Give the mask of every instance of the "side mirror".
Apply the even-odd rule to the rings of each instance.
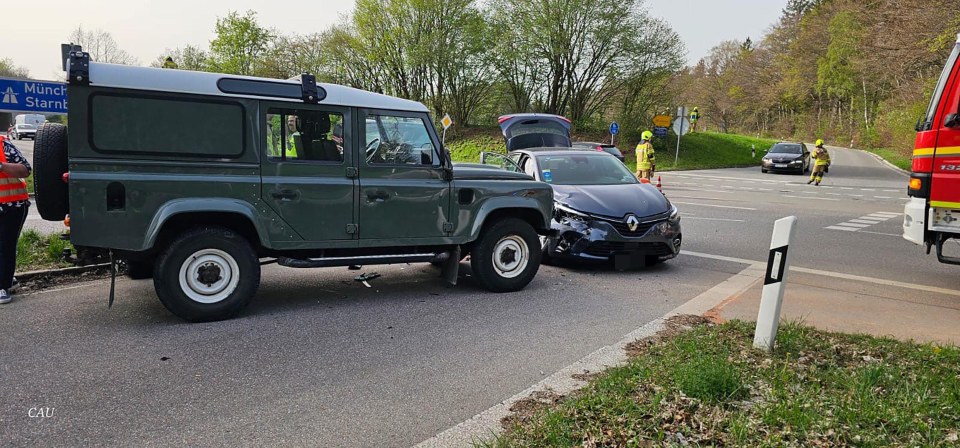
[[[956,128],[960,127],[960,114],[955,113],[947,115],[944,121],[944,127],[951,128]]]

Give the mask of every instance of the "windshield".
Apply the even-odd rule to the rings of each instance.
[[[941,98],[950,73],[957,61],[960,50],[960,43],[958,43],[949,57],[933,93],[924,121],[917,129],[918,131],[931,130],[938,105]]]
[[[770,153],[793,154],[795,155],[802,154],[802,148],[800,145],[792,144],[778,144],[771,147]]]
[[[30,124],[23,124],[19,126],[24,129],[36,129],[36,127],[34,125]]]
[[[636,177],[616,158],[605,154],[572,154],[570,155],[541,155],[536,157],[538,167],[541,180],[548,183],[560,185],[602,185],[635,184],[639,183]]]

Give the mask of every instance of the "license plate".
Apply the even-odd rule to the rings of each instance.
[[[777,168],[785,168],[789,165],[785,164],[775,164],[774,167]]]

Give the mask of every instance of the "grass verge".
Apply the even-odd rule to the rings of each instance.
[[[881,157],[892,164],[900,168],[909,172],[912,168],[912,156],[903,154],[901,152],[887,148],[877,148],[867,150]]]
[[[677,153],[677,137],[671,134],[666,137],[654,139],[658,171],[706,169],[754,166],[759,166],[763,155],[777,140],[758,138],[739,135],[708,132],[690,133],[680,139],[680,149]],[[628,166],[635,171],[635,155],[630,150],[631,156],[628,160]],[[755,146],[756,150],[755,156],[751,156],[751,146]]]
[[[42,234],[32,229],[23,231],[18,241],[16,271],[21,272],[43,269],[60,268],[72,266],[72,264],[64,261],[62,256],[64,249],[74,249],[69,241],[61,240],[59,234]]]
[[[781,326],[776,351],[770,356],[751,348],[753,324],[732,322],[721,325],[701,325],[674,335],[633,344],[631,361],[621,367],[610,369],[592,379],[587,386],[569,397],[554,398],[527,413],[504,420],[505,434],[479,445],[494,447],[565,446],[651,446],[656,445],[743,446],[956,446],[960,427],[960,349],[909,343],[882,338],[821,332],[796,323]]]
[[[755,138],[741,135],[703,132],[689,134],[681,139],[678,163],[674,163],[676,152],[676,137],[672,135],[664,138],[655,138],[654,143],[657,154],[657,171],[701,169],[755,166],[760,165],[760,159],[765,152],[776,140]],[[482,127],[473,127],[463,130],[449,138],[446,144],[454,161],[461,162],[478,162],[481,151],[505,153],[505,144],[498,128]],[[637,142],[617,143],[621,151],[625,154],[628,167],[634,171],[636,167],[634,149]],[[573,141],[606,141],[609,137],[602,138],[596,135],[574,133]],[[751,157],[751,145],[756,146],[756,157]]]

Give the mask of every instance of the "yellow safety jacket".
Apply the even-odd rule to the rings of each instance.
[[[824,148],[818,148],[813,152],[812,156],[815,160],[815,166],[829,166],[831,161],[829,153]]]
[[[288,136],[286,148],[285,150],[287,158],[297,158],[298,156],[294,135],[299,135],[299,133],[295,133]],[[272,139],[268,134],[267,145],[268,155],[275,157],[280,157],[280,145],[275,146]]]
[[[650,170],[655,160],[655,154],[653,146],[649,141],[641,142],[636,146],[637,164],[637,170]]]

